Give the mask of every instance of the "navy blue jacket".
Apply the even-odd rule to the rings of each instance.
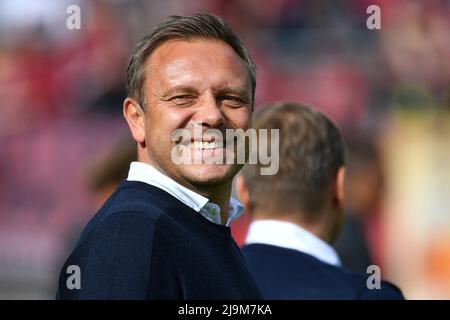
[[[368,289],[367,280],[370,274],[359,274],[323,262],[308,254],[299,251],[263,244],[250,244],[241,248],[249,267],[264,299],[287,299],[291,300],[300,299],[347,299],[403,299],[400,290],[388,282],[381,281],[380,289]]]
[[[260,293],[246,266],[241,252],[232,238],[228,227],[212,223],[168,193],[160,189],[141,182],[124,181],[107,201],[86,227],[71,254],[61,270],[57,298],[62,299],[261,299]],[[81,289],[66,286],[73,274],[67,272],[70,265],[79,266],[81,273]]]

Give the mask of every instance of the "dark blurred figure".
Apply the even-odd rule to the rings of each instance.
[[[126,179],[129,169],[130,162],[136,161],[137,157],[136,147],[130,139],[123,139],[118,142],[116,147],[106,157],[97,163],[95,165],[91,170],[91,174],[88,176],[92,177],[90,181],[90,185],[95,197],[95,203],[97,210],[113,192],[122,181]]]
[[[368,283],[368,275],[355,273],[343,268],[337,254],[330,244],[334,241],[339,231],[343,216],[345,168],[345,146],[340,133],[335,124],[318,111],[293,103],[281,103],[267,107],[254,120],[254,129],[279,129],[280,142],[279,149],[280,169],[276,175],[260,175],[260,165],[247,165],[236,182],[236,190],[244,206],[248,209],[253,221],[250,226],[243,252],[249,267],[265,299],[403,299],[402,293],[390,283],[379,281],[380,287],[370,290]]]
[[[341,232],[333,245],[340,257],[344,266],[355,272],[366,272],[368,266],[373,264],[373,260],[368,237],[368,231],[366,227],[368,219],[375,218],[380,200],[383,187],[383,179],[381,165],[378,153],[374,144],[367,138],[352,138],[348,140],[349,159],[347,168],[346,201],[346,213]]]

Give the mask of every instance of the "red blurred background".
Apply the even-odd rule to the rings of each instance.
[[[407,298],[450,298],[450,1],[388,1],[224,0],[114,1],[0,0],[0,115],[0,298],[50,299],[54,296],[59,269],[83,227],[115,185],[126,175],[128,161],[133,158],[133,145],[121,113],[125,91],[126,61],[133,46],[158,23],[173,14],[191,14],[203,9],[221,15],[243,38],[258,66],[256,105],[278,100],[289,100],[312,105],[322,110],[338,123],[348,141],[350,157],[347,191],[348,237],[342,240],[349,263],[367,255],[367,261],[381,266],[382,276],[399,284]],[[376,3],[381,9],[381,30],[368,30],[366,7]],[[68,30],[66,8],[74,3],[81,8],[81,30]],[[237,242],[243,243],[249,216],[245,215],[232,226]],[[357,238],[361,247],[349,252],[348,243]]]

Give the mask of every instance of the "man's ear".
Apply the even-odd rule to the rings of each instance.
[[[345,192],[345,167],[341,166],[338,170],[337,172],[335,184],[335,192],[334,197],[339,210],[343,210],[344,208]]]
[[[135,141],[142,144],[145,140],[145,115],[143,110],[141,107],[134,99],[128,97],[124,100],[123,107],[123,114],[129,126],[132,135]]]
[[[244,178],[242,174],[239,174],[236,178],[235,183],[236,193],[241,203],[243,204],[244,208],[249,208],[249,191],[246,183]]]

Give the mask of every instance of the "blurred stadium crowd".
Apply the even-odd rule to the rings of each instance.
[[[80,231],[115,184],[126,176],[128,160],[133,158],[133,145],[121,113],[125,90],[126,62],[132,47],[155,25],[170,14],[189,14],[203,10],[221,15],[243,38],[258,66],[256,107],[271,101],[290,100],[315,106],[334,119],[343,131],[349,146],[348,218],[337,244],[345,264],[361,271],[368,262],[381,266],[382,276],[397,283],[408,298],[450,298],[450,1],[399,1],[355,0],[339,1],[273,0],[264,1],[250,0],[87,1],[77,0],[12,1],[0,0],[0,125],[0,298],[53,298],[59,269]],[[66,29],[66,7],[75,3],[81,7],[81,30]],[[368,30],[366,7],[375,3],[381,7],[381,30]],[[242,244],[249,218],[245,216],[232,227],[236,240]]]

